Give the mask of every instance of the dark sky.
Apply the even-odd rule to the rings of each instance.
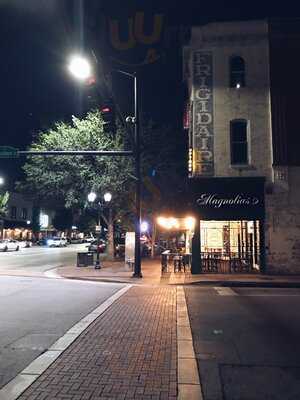
[[[100,12],[119,16],[128,15],[128,10],[143,10],[147,13],[162,12],[165,16],[169,25],[181,24],[186,25],[215,20],[300,16],[298,6],[292,1],[290,7],[287,1],[278,4],[255,0],[251,2],[212,1],[208,2],[187,0],[183,2],[175,1],[148,1],[144,3],[140,0],[113,0],[101,3],[101,0],[89,0],[85,2],[78,0],[1,0],[0,5],[0,40],[1,52],[0,75],[1,86],[0,99],[0,120],[1,134],[0,145],[9,145],[24,149],[32,140],[32,133],[37,131],[57,120],[70,118],[72,114],[78,114],[78,85],[71,79],[66,70],[67,57],[72,51],[76,41],[85,36],[87,43],[89,36],[87,32],[81,33],[79,28],[81,21],[79,10],[86,3],[85,17],[95,26],[97,20],[93,12]],[[178,50],[164,52],[165,62],[149,65],[144,68],[143,103],[143,111],[160,121],[174,123],[180,115],[181,77],[181,69]],[[0,160],[0,174],[13,179],[19,176],[21,161],[9,160]],[[131,83],[125,84],[116,79],[116,86],[126,91],[126,97],[119,93],[120,104],[127,102]]]

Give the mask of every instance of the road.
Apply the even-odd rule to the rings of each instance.
[[[42,246],[42,247],[23,248],[18,252],[13,251],[0,253],[0,273],[18,272],[30,272],[34,274],[40,275],[44,272],[62,265],[76,265],[76,258],[77,252],[87,250],[87,244],[74,245],[70,245],[62,248],[50,248]]]
[[[190,286],[185,288],[194,344],[204,396],[204,400],[300,400],[300,348],[299,344],[300,330],[299,310],[300,306],[300,289],[224,288]]]
[[[94,282],[72,281],[61,279],[53,279],[5,276],[0,276],[0,388],[13,378],[38,356],[45,351],[70,328],[123,286],[119,284],[98,283]]]

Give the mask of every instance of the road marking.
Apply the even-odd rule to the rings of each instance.
[[[225,296],[237,296],[239,295],[230,288],[228,287],[215,287],[213,288],[217,291],[218,295]]]
[[[48,278],[62,279],[64,278],[57,273],[57,268],[59,267],[55,267],[53,268],[48,270],[44,272],[44,276],[46,276]]]
[[[42,354],[30,364],[13,379],[0,390],[0,400],[16,400],[25,390],[29,388],[36,379],[61,355],[74,341],[80,334],[88,328],[91,323],[107,310],[111,305],[130,289],[134,285],[127,284],[127,285],[111,296],[89,314],[83,318],[72,327],[48,349],[49,350]]]
[[[184,290],[181,286],[177,286],[177,353],[178,369],[177,373],[178,383],[178,395],[177,399],[182,400],[203,400],[198,368],[194,350],[190,324],[187,308]]]

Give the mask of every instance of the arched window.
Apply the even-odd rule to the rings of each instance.
[[[230,58],[230,66],[229,64],[230,72],[230,87],[240,88],[245,86],[245,62],[243,58],[239,56],[233,56],[231,57]]]
[[[230,121],[230,134],[231,156],[231,165],[244,165],[249,163],[248,146],[248,121],[243,119],[238,119]]]

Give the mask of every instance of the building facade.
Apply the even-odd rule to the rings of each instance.
[[[296,106],[300,87],[299,69],[300,31],[300,21],[239,21],[214,23],[192,28],[190,42],[184,49],[184,78],[188,88],[187,111],[185,127],[189,136],[190,205],[197,218],[193,246],[193,272],[244,272],[259,271],[269,273],[300,273],[300,158],[296,152],[296,146],[299,142]],[[290,68],[292,60],[295,64]]]
[[[7,207],[7,213],[2,223],[1,235],[4,239],[27,240],[37,240],[42,237],[52,236],[57,232],[53,227],[52,221],[56,211],[43,207],[43,208],[35,206],[31,198],[20,193],[10,192]]]
[[[32,220],[33,204],[31,200],[26,198],[21,193],[10,192],[7,207],[7,214],[4,220],[3,224],[3,228],[2,237],[6,239],[27,240],[32,239]]]

